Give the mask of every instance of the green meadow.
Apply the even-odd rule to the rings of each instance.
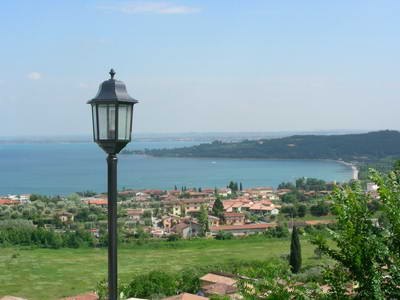
[[[0,296],[9,295],[17,296],[33,300],[41,300],[56,299],[68,296],[73,296],[93,290],[97,282],[107,276],[107,248],[89,248],[71,249],[67,248],[55,250],[50,249],[13,248],[0,248]],[[255,238],[257,239],[213,240],[203,240],[168,242],[164,241],[141,245],[119,247],[119,279],[124,280],[129,279],[131,275],[157,269],[174,272],[188,267],[213,264],[235,260],[264,260],[277,257],[289,253],[290,239],[267,239]],[[303,266],[320,264],[324,262],[315,258],[314,251],[315,247],[306,240],[302,240]]]

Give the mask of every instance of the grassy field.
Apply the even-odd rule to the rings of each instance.
[[[75,295],[93,290],[97,281],[107,276],[107,249],[94,249],[90,248],[76,249],[61,249],[57,250],[45,249],[13,248],[0,248],[0,296],[9,295],[17,296],[35,300],[57,299],[63,297]],[[181,241],[172,243],[164,242],[157,245],[147,246],[123,247],[119,249],[119,275],[121,280],[127,280],[132,274],[145,273],[151,270],[158,269],[169,271],[177,271],[188,266],[204,265],[228,261],[233,259],[250,260],[264,260],[269,258],[278,257],[282,254],[289,253],[290,240],[274,239],[252,239],[247,240],[231,240],[219,241],[215,240]],[[310,265],[321,264],[322,260],[315,260],[313,251],[315,247],[303,239],[302,243],[303,265]]]

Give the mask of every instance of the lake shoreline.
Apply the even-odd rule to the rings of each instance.
[[[303,158],[305,159],[297,158],[293,159],[279,158],[248,158],[244,157],[240,158],[230,157],[200,157],[178,156],[163,156],[151,155],[144,153],[133,152],[131,153],[120,153],[124,156],[135,155],[145,156],[144,157],[158,158],[162,159],[162,158],[185,159],[189,159],[210,160],[208,159],[222,160],[226,159],[233,160],[245,160],[280,161],[331,161],[339,163],[347,166],[352,169],[352,180],[358,180],[359,171],[356,165],[353,163],[335,159],[315,159]]]
[[[347,182],[352,178],[351,169],[333,160],[327,161],[311,159],[296,160],[270,159],[199,158],[163,157],[136,155],[120,155],[118,167],[119,189],[158,189],[165,190],[172,189],[176,186],[197,187],[225,187],[231,181],[242,182],[246,188],[261,186],[272,186],[276,188],[282,182],[293,182],[298,178],[304,177],[321,179],[326,181]],[[80,144],[39,144],[1,145],[0,163],[4,169],[0,177],[0,195],[19,194],[66,195],[79,191],[90,190],[96,192],[104,192],[107,187],[105,154],[97,145],[90,143]],[[134,150],[142,150],[148,148],[174,148],[183,142],[153,143],[136,143]],[[186,147],[194,144],[186,141]]]
[[[357,167],[354,163],[342,161],[340,160],[334,160],[337,162],[345,165],[351,167],[353,173],[352,174],[352,179],[354,180],[358,180],[359,169]]]

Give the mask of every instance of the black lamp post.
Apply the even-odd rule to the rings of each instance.
[[[131,137],[133,113],[133,107],[138,101],[129,96],[124,83],[114,79],[115,73],[113,69],[110,70],[111,79],[105,81],[100,85],[99,90],[95,98],[87,102],[92,105],[93,131],[94,140],[108,155],[107,159],[108,169],[108,272],[109,300],[117,300],[117,154],[131,141]]]

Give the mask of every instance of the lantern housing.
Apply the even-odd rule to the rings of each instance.
[[[93,134],[94,141],[107,153],[112,154],[117,154],[131,141],[131,137],[133,117],[133,105],[139,102],[130,96],[127,91],[125,84],[121,81],[114,79],[115,73],[113,69],[109,72],[111,78],[103,82],[100,86],[97,95],[86,103],[91,104],[92,108]]]

